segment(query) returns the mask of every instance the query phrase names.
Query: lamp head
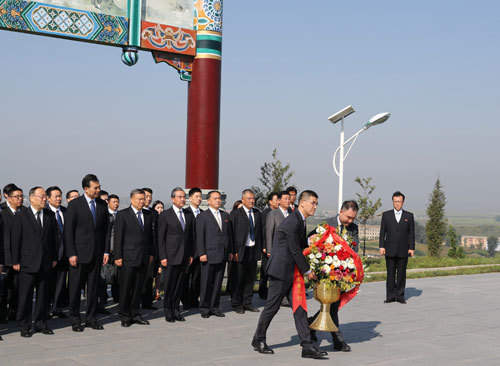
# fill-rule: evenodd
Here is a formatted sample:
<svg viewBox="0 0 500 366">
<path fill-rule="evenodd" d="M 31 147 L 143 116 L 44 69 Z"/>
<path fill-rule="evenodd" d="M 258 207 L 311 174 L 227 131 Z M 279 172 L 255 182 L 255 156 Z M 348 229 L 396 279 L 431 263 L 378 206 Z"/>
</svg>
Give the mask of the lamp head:
<svg viewBox="0 0 500 366">
<path fill-rule="evenodd" d="M 390 116 L 390 113 L 386 112 L 382 113 L 380 113 L 374 116 L 366 123 L 365 127 L 368 128 L 376 125 L 381 124 L 388 120 Z"/>
</svg>

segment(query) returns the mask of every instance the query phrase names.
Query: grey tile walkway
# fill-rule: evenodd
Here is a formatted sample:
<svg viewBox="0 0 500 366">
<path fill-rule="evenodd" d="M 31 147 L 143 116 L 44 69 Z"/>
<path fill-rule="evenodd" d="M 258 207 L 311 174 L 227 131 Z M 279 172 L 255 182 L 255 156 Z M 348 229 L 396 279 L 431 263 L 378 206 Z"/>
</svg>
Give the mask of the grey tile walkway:
<svg viewBox="0 0 500 366">
<path fill-rule="evenodd" d="M 195 365 L 305 365 L 321 363 L 386 366 L 407 364 L 432 366 L 449 365 L 500 365 L 500 274 L 430 278 L 407 280 L 407 304 L 383 304 L 385 283 L 371 283 L 363 285 L 360 294 L 340 312 L 341 328 L 353 351 L 349 353 L 329 352 L 329 361 L 305 360 L 300 358 L 300 350 L 290 308 L 282 308 L 275 318 L 268 332 L 268 343 L 275 351 L 274 355 L 260 355 L 251 349 L 250 342 L 260 314 L 227 312 L 225 318 L 202 319 L 196 311 L 187 312 L 185 323 L 165 323 L 161 310 L 145 313 L 152 325 L 122 328 L 117 320 L 116 307 L 112 306 L 113 315 L 102 319 L 105 331 L 86 330 L 79 334 L 72 332 L 68 321 L 55 319 L 49 323 L 56 333 L 52 336 L 36 334 L 30 339 L 21 338 L 13 323 L 0 326 L 0 333 L 4 339 L 0 344 L 0 365 L 130 365 L 134 364 Z M 330 352 L 331 346 L 328 334 L 320 332 L 320 348 Z M 311 298 L 308 302 L 309 310 L 315 312 L 320 306 Z M 229 302 L 227 296 L 223 300 L 223 309 L 229 311 Z M 256 304 L 262 307 L 264 301 L 256 300 Z"/>
</svg>

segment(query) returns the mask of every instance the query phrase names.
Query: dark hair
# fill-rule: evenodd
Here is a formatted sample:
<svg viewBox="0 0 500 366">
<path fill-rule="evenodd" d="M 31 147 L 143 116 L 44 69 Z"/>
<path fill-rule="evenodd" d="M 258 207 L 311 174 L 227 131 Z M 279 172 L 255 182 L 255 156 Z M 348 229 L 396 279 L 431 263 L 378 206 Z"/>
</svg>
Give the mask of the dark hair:
<svg viewBox="0 0 500 366">
<path fill-rule="evenodd" d="M 232 210 L 234 210 L 238 209 L 238 207 L 241 203 L 242 205 L 242 201 L 240 200 L 238 200 L 234 202 Z"/>
<path fill-rule="evenodd" d="M 88 188 L 90 187 L 90 183 L 93 182 L 99 182 L 99 180 L 96 175 L 92 174 L 87 174 L 82 180 L 82 187 L 83 189 Z"/>
<path fill-rule="evenodd" d="M 130 194 L 130 198 L 132 198 L 134 195 L 139 194 L 145 194 L 144 190 L 140 189 L 136 189 L 138 188 L 134 189 L 133 189 Z"/>
<path fill-rule="evenodd" d="M 300 202 L 307 199 L 311 197 L 318 198 L 318 196 L 314 191 L 310 190 L 306 190 L 302 192 L 301 193 L 298 201 Z"/>
<path fill-rule="evenodd" d="M 101 190 L 99 194 L 99 197 L 106 195 L 109 196 L 108 192 L 103 190 Z"/>
<path fill-rule="evenodd" d="M 20 189 L 13 183 L 9 183 L 3 187 L 3 194 L 9 196 L 11 192 L 15 191 Z"/>
<path fill-rule="evenodd" d="M 29 196 L 30 196 L 34 195 L 36 190 L 42 188 L 43 190 L 43 188 L 39 186 L 36 186 L 32 188 L 29 191 Z"/>
<path fill-rule="evenodd" d="M 172 190 L 171 194 L 171 198 L 175 198 L 175 196 L 176 192 L 180 191 L 184 192 L 184 190 L 180 187 L 176 187 Z"/>
<path fill-rule="evenodd" d="M 274 196 L 278 196 L 278 199 L 279 197 L 280 199 L 279 194 L 278 192 L 274 192 L 274 191 L 270 193 L 269 194 L 267 198 L 269 202 L 270 201 L 272 200 Z"/>
<path fill-rule="evenodd" d="M 286 189 L 286 190 L 288 193 L 293 192 L 297 194 L 297 189 L 295 187 L 291 186 L 287 188 Z M 305 190 L 304 192 L 306 192 Z"/>
<path fill-rule="evenodd" d="M 347 200 L 342 203 L 341 210 L 351 210 L 351 209 L 357 212 L 358 210 L 359 212 L 359 207 L 356 201 L 352 200 Z"/>
<path fill-rule="evenodd" d="M 194 187 L 189 190 L 188 196 L 190 197 L 196 193 L 198 193 L 202 194 L 202 192 L 200 188 L 196 187 Z"/>
<path fill-rule="evenodd" d="M 162 204 L 160 205 L 165 206 L 163 202 L 159 200 L 157 200 L 153 202 L 152 207 L 154 210 L 158 204 Z"/>
<path fill-rule="evenodd" d="M 151 195 L 153 194 L 153 190 L 150 188 L 146 187 L 141 189 L 142 191 L 150 193 Z"/>
<path fill-rule="evenodd" d="M 51 193 L 54 191 L 59 191 L 62 195 L 62 193 L 61 189 L 57 186 L 51 186 L 46 189 L 46 194 L 49 198 L 51 197 Z"/>
<path fill-rule="evenodd" d="M 218 193 L 220 196 L 220 192 L 216 190 L 212 190 L 208 192 L 207 195 L 207 200 L 210 199 L 211 195 L 215 193 Z"/>
<path fill-rule="evenodd" d="M 71 190 L 67 192 L 66 195 L 66 199 L 69 199 L 71 194 L 75 192 L 79 194 L 78 190 Z"/>
<path fill-rule="evenodd" d="M 289 195 L 289 192 L 287 191 L 282 191 L 278 193 L 278 198 L 281 199 L 283 195 Z"/>
<path fill-rule="evenodd" d="M 108 195 L 108 201 L 112 199 L 117 199 L 119 202 L 119 196 L 115 194 L 110 194 L 112 195 Z"/>
<path fill-rule="evenodd" d="M 393 193 L 392 198 L 393 199 L 395 197 L 403 197 L 403 201 L 405 201 L 405 196 L 402 192 L 398 191 L 397 191 Z"/>
</svg>

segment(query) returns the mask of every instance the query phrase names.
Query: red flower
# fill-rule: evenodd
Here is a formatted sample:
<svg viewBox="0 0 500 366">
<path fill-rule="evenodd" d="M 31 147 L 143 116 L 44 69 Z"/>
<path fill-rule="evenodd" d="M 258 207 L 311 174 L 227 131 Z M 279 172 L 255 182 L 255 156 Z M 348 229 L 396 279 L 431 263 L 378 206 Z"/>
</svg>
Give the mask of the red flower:
<svg viewBox="0 0 500 366">
<path fill-rule="evenodd" d="M 326 254 L 324 252 L 322 255 L 322 258 L 320 259 L 324 260 L 326 258 Z"/>
<path fill-rule="evenodd" d="M 357 243 L 353 241 L 351 244 L 354 248 L 355 247 L 357 246 Z"/>
<path fill-rule="evenodd" d="M 304 249 L 303 254 L 305 256 L 309 255 L 311 252 L 311 250 L 309 246 L 308 248 Z"/>
</svg>

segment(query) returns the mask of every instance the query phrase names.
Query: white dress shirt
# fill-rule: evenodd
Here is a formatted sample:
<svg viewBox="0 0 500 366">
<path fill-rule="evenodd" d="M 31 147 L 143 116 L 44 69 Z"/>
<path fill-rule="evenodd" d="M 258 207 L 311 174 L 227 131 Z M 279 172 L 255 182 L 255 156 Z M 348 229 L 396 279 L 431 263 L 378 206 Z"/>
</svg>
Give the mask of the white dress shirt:
<svg viewBox="0 0 500 366">
<path fill-rule="evenodd" d="M 59 215 L 63 224 L 64 224 L 64 219 L 61 209 L 60 211 L 60 206 L 59 208 L 55 208 L 55 207 L 49 204 L 49 206 L 48 204 L 50 210 L 56 214 L 57 214 L 57 211 L 59 211 Z M 56 217 L 56 222 L 57 220 L 57 215 Z"/>
<path fill-rule="evenodd" d="M 193 212 L 195 216 L 195 218 L 199 215 L 200 211 L 200 209 L 198 208 L 193 207 L 195 206 L 190 205 L 191 209 Z"/>
<path fill-rule="evenodd" d="M 31 209 L 35 217 L 36 220 L 37 216 L 37 213 L 39 212 L 39 215 L 41 223 L 42 229 L 43 227 L 43 209 L 39 211 L 38 211 L 37 210 L 32 207 L 34 206 L 30 206 Z"/>
<path fill-rule="evenodd" d="M 209 208 L 211 212 L 212 212 L 215 217 L 220 229 L 221 229 L 222 232 L 222 223 L 221 219 L 220 212 L 219 210 L 216 210 L 210 207 Z"/>
<path fill-rule="evenodd" d="M 184 226 L 186 222 L 184 213 L 183 213 L 182 209 L 180 209 L 174 205 L 171 207 L 173 208 L 176 215 L 180 223 L 179 215 L 179 211 L 182 216 L 183 221 L 184 219 Z M 182 224 L 181 225 L 182 227 Z"/>
<path fill-rule="evenodd" d="M 136 217 L 137 218 L 139 219 L 138 214 L 138 212 L 141 212 L 141 215 L 140 220 L 143 226 L 144 226 L 144 220 L 143 215 L 144 215 L 141 209 L 141 211 L 140 211 L 136 209 L 132 206 L 130 206 L 133 210 Z"/>
<path fill-rule="evenodd" d="M 251 211 L 244 206 L 243 207 L 244 209 L 246 214 L 249 218 L 250 220 L 250 215 L 252 216 L 252 220 L 254 225 L 254 235 L 255 233 L 255 217 L 253 213 L 253 208 L 252 211 Z M 250 239 L 250 230 L 245 244 L 246 247 L 251 247 L 255 246 L 255 241 Z"/>
<path fill-rule="evenodd" d="M 282 213 L 285 218 L 289 215 L 288 210 L 283 210 L 280 205 L 279 208 L 280 209 Z"/>
<path fill-rule="evenodd" d="M 398 211 L 397 211 L 394 209 L 394 213 L 396 218 L 396 220 L 399 224 L 400 218 L 401 220 L 402 210 Z"/>
</svg>

